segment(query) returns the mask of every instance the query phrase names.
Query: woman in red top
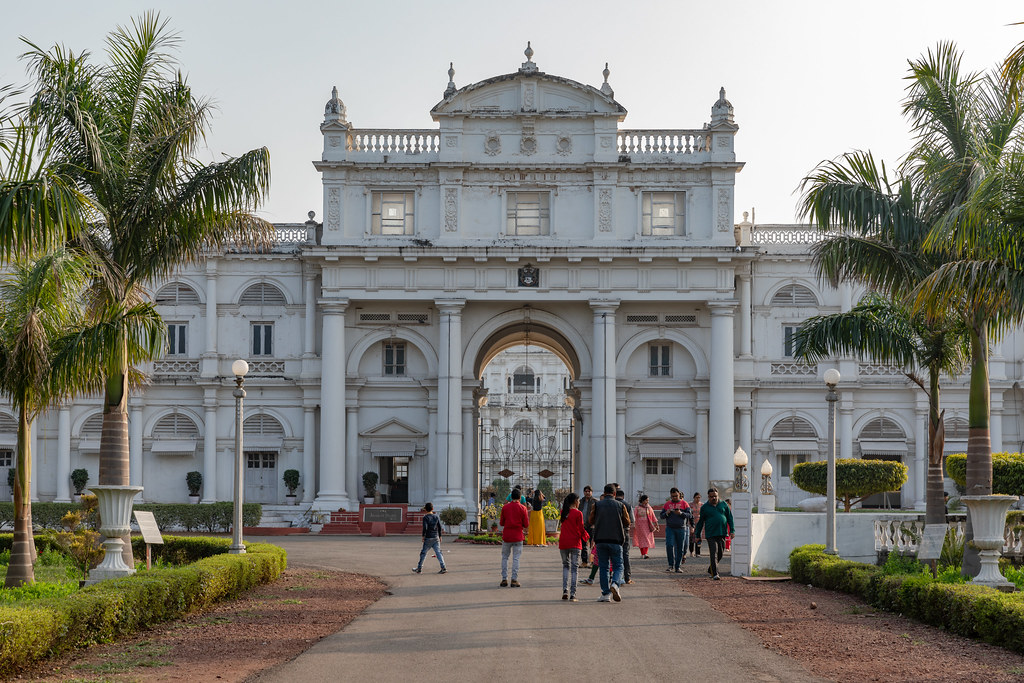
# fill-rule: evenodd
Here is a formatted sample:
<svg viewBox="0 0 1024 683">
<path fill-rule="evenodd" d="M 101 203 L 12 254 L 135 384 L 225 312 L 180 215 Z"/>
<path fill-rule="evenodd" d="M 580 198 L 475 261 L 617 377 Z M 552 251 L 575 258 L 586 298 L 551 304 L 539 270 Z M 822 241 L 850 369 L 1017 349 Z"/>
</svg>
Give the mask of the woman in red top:
<svg viewBox="0 0 1024 683">
<path fill-rule="evenodd" d="M 583 541 L 590 538 L 584 528 L 583 516 L 578 508 L 579 496 L 574 493 L 569 493 L 563 502 L 561 514 L 561 525 L 559 537 L 559 551 L 561 556 L 563 568 L 563 600 L 577 601 L 576 594 L 580 555 Z"/>
</svg>

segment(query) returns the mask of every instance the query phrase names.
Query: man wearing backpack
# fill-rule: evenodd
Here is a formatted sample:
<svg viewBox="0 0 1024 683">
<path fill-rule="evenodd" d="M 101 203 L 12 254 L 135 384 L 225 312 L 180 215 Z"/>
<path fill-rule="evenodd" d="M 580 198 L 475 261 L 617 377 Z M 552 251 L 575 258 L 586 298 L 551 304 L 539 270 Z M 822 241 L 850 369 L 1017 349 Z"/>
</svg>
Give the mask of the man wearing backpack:
<svg viewBox="0 0 1024 683">
<path fill-rule="evenodd" d="M 425 514 L 422 521 L 422 533 L 423 543 L 418 564 L 412 571 L 418 574 L 422 572 L 422 566 L 428 549 L 432 548 L 440 564 L 439 575 L 447 572 L 440 546 L 441 523 L 437 514 L 433 512 L 433 504 L 429 502 L 424 505 Z"/>
</svg>

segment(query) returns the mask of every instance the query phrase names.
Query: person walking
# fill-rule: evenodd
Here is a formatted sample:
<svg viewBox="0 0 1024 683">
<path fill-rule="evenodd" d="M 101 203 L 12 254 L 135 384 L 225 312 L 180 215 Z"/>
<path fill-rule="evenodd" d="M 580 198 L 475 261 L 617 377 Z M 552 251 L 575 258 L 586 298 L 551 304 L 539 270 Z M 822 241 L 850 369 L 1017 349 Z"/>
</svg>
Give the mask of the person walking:
<svg viewBox="0 0 1024 683">
<path fill-rule="evenodd" d="M 580 498 L 574 493 L 569 493 L 563 502 L 560 518 L 561 524 L 558 544 L 562 562 L 563 572 L 562 586 L 563 590 L 562 599 L 577 602 L 576 597 L 579 561 L 582 547 L 588 536 L 584 527 L 582 514 L 578 508 Z"/>
<path fill-rule="evenodd" d="M 527 501 L 531 509 L 529 515 L 530 522 L 527 539 L 527 545 L 544 547 L 546 544 L 546 537 L 545 522 L 543 514 L 543 510 L 545 499 L 543 492 L 538 487 Z"/>
<path fill-rule="evenodd" d="M 699 518 L 699 514 L 701 506 L 701 494 L 698 492 L 694 492 L 690 508 L 693 518 L 690 524 L 690 536 L 689 547 L 690 555 L 701 555 L 701 539 L 699 535 L 695 533 L 695 526 Z"/>
<path fill-rule="evenodd" d="M 660 517 L 666 521 L 666 550 L 668 562 L 667 572 L 681 573 L 681 564 L 685 563 L 685 557 L 690 527 L 692 523 L 692 513 L 688 504 L 683 498 L 678 488 L 674 487 L 670 490 L 670 500 L 663 505 Z"/>
<path fill-rule="evenodd" d="M 720 580 L 718 565 L 722 558 L 724 553 L 726 537 L 733 538 L 735 526 L 730 507 L 723 501 L 719 500 L 719 494 L 717 488 L 713 487 L 708 490 L 708 501 L 701 507 L 699 520 L 696 527 L 696 533 L 700 534 L 703 529 L 707 538 L 710 563 L 708 570 L 714 580 Z"/>
<path fill-rule="evenodd" d="M 586 485 L 583 490 L 583 497 L 579 503 L 579 507 L 584 523 L 584 527 L 590 537 L 593 535 L 593 529 L 589 525 L 589 521 L 590 511 L 597 501 L 593 496 L 591 485 Z M 589 567 L 590 547 L 593 543 L 588 543 L 588 540 L 584 540 L 581 551 L 581 567 Z"/>
<path fill-rule="evenodd" d="M 514 489 L 511 494 L 510 499 L 502 508 L 500 516 L 500 523 L 502 527 L 502 550 L 501 571 L 502 579 L 499 586 L 521 587 L 518 578 L 520 557 L 522 553 L 524 536 L 524 530 L 529 527 L 529 518 L 526 506 L 519 502 L 521 493 L 519 489 Z M 512 559 L 511 574 L 511 582 L 507 581 L 509 577 L 508 566 L 510 554 Z"/>
<path fill-rule="evenodd" d="M 625 538 L 625 530 L 630 526 L 630 519 L 624 505 L 615 499 L 616 487 L 612 484 L 606 484 L 601 498 L 593 508 L 590 515 L 590 523 L 594 530 L 594 541 L 597 548 L 602 594 L 598 602 L 621 601 L 622 563 L 622 548 Z M 612 571 L 609 578 L 609 563 L 611 563 Z"/>
<path fill-rule="evenodd" d="M 432 548 L 439 562 L 440 568 L 439 575 L 447 572 L 440 545 L 441 523 L 437 514 L 433 512 L 433 505 L 430 501 L 424 505 L 425 514 L 422 521 L 422 536 L 423 542 L 418 564 L 412 571 L 418 574 L 422 573 L 422 568 L 427 551 Z"/>
<path fill-rule="evenodd" d="M 625 527 L 624 539 L 622 549 L 623 567 L 623 585 L 632 584 L 631 573 L 630 553 L 631 543 L 631 526 L 634 519 L 631 505 L 625 501 L 625 495 L 623 490 L 616 483 L 616 500 L 624 505 L 631 524 Z"/>
<path fill-rule="evenodd" d="M 649 498 L 648 494 L 642 494 L 635 509 L 634 522 L 633 545 L 639 548 L 642 559 L 649 559 L 648 550 L 654 546 L 655 542 L 654 533 L 659 530 L 658 519 L 649 503 Z"/>
</svg>

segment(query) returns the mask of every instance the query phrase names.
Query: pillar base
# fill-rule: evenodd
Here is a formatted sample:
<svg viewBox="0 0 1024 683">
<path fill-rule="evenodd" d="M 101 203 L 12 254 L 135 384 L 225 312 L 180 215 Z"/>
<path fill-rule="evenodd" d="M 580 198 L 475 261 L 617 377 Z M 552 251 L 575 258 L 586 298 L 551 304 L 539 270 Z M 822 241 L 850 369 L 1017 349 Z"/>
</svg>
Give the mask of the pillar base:
<svg viewBox="0 0 1024 683">
<path fill-rule="evenodd" d="M 343 509 L 347 511 L 354 511 L 359 509 L 359 503 L 350 499 L 344 492 L 329 492 L 321 491 L 314 500 L 313 504 L 317 509 L 335 511 L 339 509 Z"/>
</svg>

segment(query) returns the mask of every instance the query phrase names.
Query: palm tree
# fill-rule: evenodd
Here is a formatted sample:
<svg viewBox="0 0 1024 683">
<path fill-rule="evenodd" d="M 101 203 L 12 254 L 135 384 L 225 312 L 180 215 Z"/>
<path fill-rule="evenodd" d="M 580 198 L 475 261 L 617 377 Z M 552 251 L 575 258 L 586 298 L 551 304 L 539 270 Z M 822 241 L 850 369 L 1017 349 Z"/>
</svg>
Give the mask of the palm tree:
<svg viewBox="0 0 1024 683">
<path fill-rule="evenodd" d="M 817 224 L 826 237 L 813 248 L 814 260 L 819 275 L 835 284 L 842 280 L 865 283 L 874 290 L 848 312 L 810 318 L 802 325 L 796 336 L 795 355 L 811 363 L 836 354 L 856 355 L 904 367 L 906 376 L 927 393 L 929 404 L 929 461 L 926 492 L 926 523 L 945 523 L 942 477 L 944 446 L 943 412 L 940 406 L 940 373 L 956 374 L 962 369 L 966 342 L 962 322 L 951 309 L 942 317 L 913 313 L 904 302 L 916 285 L 943 263 L 946 255 L 937 251 L 927 252 L 924 247 L 929 230 L 925 207 L 911 178 L 901 177 L 890 182 L 885 166 L 876 164 L 870 152 L 855 152 L 819 165 L 803 182 L 802 212 Z M 916 374 L 917 367 L 927 370 L 927 383 Z"/>
<path fill-rule="evenodd" d="M 158 357 L 164 343 L 165 328 L 155 309 L 147 302 L 146 285 L 173 272 L 178 266 L 202 258 L 207 249 L 241 241 L 254 245 L 264 244 L 272 233 L 272 225 L 252 214 L 269 189 L 269 154 L 265 147 L 209 165 L 196 160 L 196 153 L 208 128 L 212 103 L 196 98 L 170 55 L 179 39 L 156 13 L 148 13 L 127 27 L 119 26 L 107 37 L 108 64 L 95 65 L 87 53 L 75 54 L 59 46 L 46 51 L 29 42 L 27 57 L 35 82 L 27 117 L 41 127 L 46 145 L 54 151 L 49 167 L 63 176 L 71 176 L 96 208 L 89 230 L 73 241 L 73 246 L 89 257 L 96 270 L 88 299 L 89 324 L 64 348 L 63 359 L 99 364 L 104 378 L 104 412 L 98 483 L 104 486 L 129 484 L 128 432 L 126 402 L 136 363 Z"/>
<path fill-rule="evenodd" d="M 16 261 L 7 275 L 0 280 L 0 394 L 9 399 L 18 416 L 16 474 L 14 487 L 15 533 L 5 588 L 34 582 L 30 489 L 32 467 L 30 425 L 37 415 L 52 402 L 95 387 L 99 376 L 86 370 L 66 372 L 59 380 L 51 373 L 52 361 L 58 343 L 71 327 L 79 323 L 82 311 L 80 296 L 89 276 L 83 261 L 62 250 L 45 255 L 34 262 Z"/>
</svg>

